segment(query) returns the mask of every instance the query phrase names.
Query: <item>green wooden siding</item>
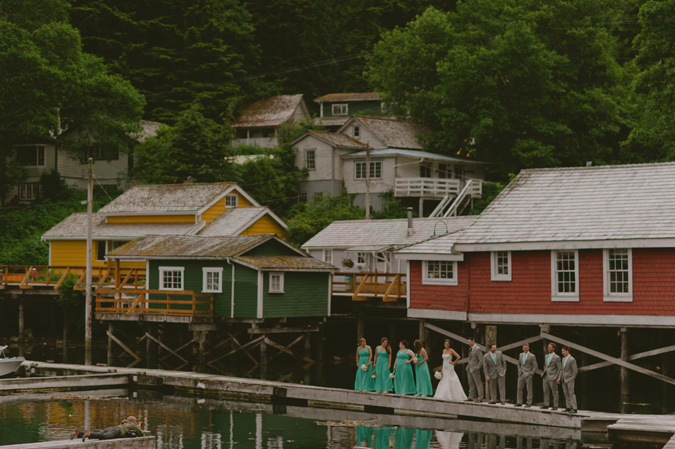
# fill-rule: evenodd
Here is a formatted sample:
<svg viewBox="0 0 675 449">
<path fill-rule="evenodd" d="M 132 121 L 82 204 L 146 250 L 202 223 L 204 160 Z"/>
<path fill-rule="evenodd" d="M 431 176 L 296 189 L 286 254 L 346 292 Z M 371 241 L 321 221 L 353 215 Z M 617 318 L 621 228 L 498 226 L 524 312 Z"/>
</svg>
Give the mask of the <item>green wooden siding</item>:
<svg viewBox="0 0 675 449">
<path fill-rule="evenodd" d="M 258 271 L 235 263 L 235 292 L 234 297 L 235 305 L 234 307 L 235 311 L 234 318 L 257 318 L 258 273 Z"/>
<path fill-rule="evenodd" d="M 263 276 L 263 318 L 289 317 L 327 316 L 328 312 L 329 282 L 329 273 L 284 272 L 284 293 L 269 293 L 269 272 L 265 272 Z"/>
<path fill-rule="evenodd" d="M 345 117 L 345 115 L 333 115 L 332 110 L 332 104 L 348 104 L 347 116 L 360 115 L 365 115 L 378 116 L 382 115 L 380 101 L 360 101 L 356 102 L 342 101 L 337 101 L 329 103 L 323 103 L 323 117 Z"/>
</svg>

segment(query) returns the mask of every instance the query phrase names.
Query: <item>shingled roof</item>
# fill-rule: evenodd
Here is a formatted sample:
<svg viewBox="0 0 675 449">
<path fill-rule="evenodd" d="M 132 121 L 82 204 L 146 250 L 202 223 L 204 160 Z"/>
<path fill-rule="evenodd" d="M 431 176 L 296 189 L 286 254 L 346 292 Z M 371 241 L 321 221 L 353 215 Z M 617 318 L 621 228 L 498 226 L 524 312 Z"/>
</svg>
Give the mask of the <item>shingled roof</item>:
<svg viewBox="0 0 675 449">
<path fill-rule="evenodd" d="M 379 101 L 380 98 L 378 93 L 374 92 L 368 92 L 364 93 L 333 93 L 321 96 L 314 99 L 314 101 L 319 103 L 324 102 L 349 101 Z"/>
<path fill-rule="evenodd" d="M 456 249 L 460 251 L 512 249 L 546 249 L 628 247 L 646 247 L 675 246 L 675 162 L 649 164 L 604 166 L 573 168 L 556 168 L 523 170 L 482 213 L 473 225 L 461 233 L 456 240 Z"/>
<path fill-rule="evenodd" d="M 292 118 L 295 111 L 304 101 L 302 93 L 295 95 L 285 95 L 275 96 L 259 100 L 246 107 L 233 125 L 233 127 L 249 128 L 260 127 L 276 127 L 286 122 Z"/>
<path fill-rule="evenodd" d="M 431 134 L 431 130 L 427 126 L 420 123 L 392 118 L 363 116 L 355 115 L 351 119 L 359 122 L 376 136 L 387 148 L 411 149 L 415 149 L 419 150 L 424 148 L 423 138 Z"/>
<path fill-rule="evenodd" d="M 363 143 L 346 135 L 337 133 L 319 131 L 309 130 L 307 133 L 325 141 L 330 144 L 335 146 L 355 148 L 366 148 L 366 144 Z"/>
</svg>

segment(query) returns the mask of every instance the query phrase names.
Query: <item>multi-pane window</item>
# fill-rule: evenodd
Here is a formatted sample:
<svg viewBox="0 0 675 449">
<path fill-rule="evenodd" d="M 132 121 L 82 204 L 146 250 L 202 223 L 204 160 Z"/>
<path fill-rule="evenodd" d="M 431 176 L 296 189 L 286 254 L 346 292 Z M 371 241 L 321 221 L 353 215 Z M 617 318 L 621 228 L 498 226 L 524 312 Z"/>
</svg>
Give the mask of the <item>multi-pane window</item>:
<svg viewBox="0 0 675 449">
<path fill-rule="evenodd" d="M 333 104 L 332 107 L 332 115 L 347 115 L 348 113 L 348 105 L 346 104 Z"/>
<path fill-rule="evenodd" d="M 432 177 L 433 165 L 429 163 L 423 163 L 421 164 L 420 165 L 420 177 L 428 178 Z"/>
<path fill-rule="evenodd" d="M 165 290 L 183 290 L 183 280 L 184 268 L 180 267 L 159 267 L 160 277 L 160 289 Z"/>
<path fill-rule="evenodd" d="M 561 250 L 552 252 L 552 278 L 553 282 L 552 291 L 553 299 L 558 300 L 567 300 L 578 301 L 578 252 L 574 250 Z"/>
<path fill-rule="evenodd" d="M 333 250 L 327 249 L 323 251 L 323 261 L 333 264 L 332 263 Z"/>
<path fill-rule="evenodd" d="M 353 137 L 358 138 L 360 135 L 360 127 L 358 126 L 354 126 L 353 131 Z"/>
<path fill-rule="evenodd" d="M 39 190 L 39 183 L 20 183 L 19 186 L 19 200 L 35 200 L 38 198 Z"/>
<path fill-rule="evenodd" d="M 438 177 L 442 179 L 447 179 L 451 178 L 451 174 L 452 174 L 451 170 L 451 166 L 447 164 L 439 164 L 438 167 L 438 172 L 439 176 Z"/>
<path fill-rule="evenodd" d="M 105 147 L 98 143 L 93 143 L 83 149 L 82 158 L 82 163 L 86 163 L 89 157 L 93 158 L 94 161 L 110 161 L 119 160 L 119 149 L 115 147 Z"/>
<path fill-rule="evenodd" d="M 366 265 L 367 253 L 363 252 L 358 252 L 357 255 L 357 265 Z"/>
<path fill-rule="evenodd" d="M 31 145 L 29 146 L 20 146 L 16 147 L 17 162 L 21 165 L 26 166 L 36 166 L 41 167 L 45 166 L 45 147 L 38 145 Z"/>
<path fill-rule="evenodd" d="M 228 208 L 233 208 L 238 206 L 238 195 L 234 194 L 227 194 L 225 198 L 225 207 Z"/>
<path fill-rule="evenodd" d="M 284 293 L 284 273 L 269 273 L 269 293 Z"/>
<path fill-rule="evenodd" d="M 218 293 L 222 292 L 222 279 L 223 267 L 216 267 L 212 268 L 210 267 L 208 268 L 203 268 L 203 292 L 207 292 Z"/>
<path fill-rule="evenodd" d="M 423 284 L 442 284 L 457 285 L 457 262 L 453 261 L 425 261 L 423 264 Z"/>
<path fill-rule="evenodd" d="M 316 168 L 316 162 L 315 158 L 316 154 L 315 150 L 311 149 L 313 150 L 306 150 L 305 155 L 306 169 L 311 170 L 315 170 Z"/>
<path fill-rule="evenodd" d="M 605 280 L 604 284 L 605 296 L 606 301 L 632 301 L 632 251 L 629 249 L 608 249 L 604 251 L 604 262 Z"/>
<path fill-rule="evenodd" d="M 511 253 L 508 251 L 496 251 L 491 253 L 491 279 L 494 281 L 511 281 Z"/>
<path fill-rule="evenodd" d="M 382 176 L 382 161 L 375 161 L 370 163 L 370 171 L 369 175 L 370 179 L 380 179 Z M 355 162 L 355 179 L 366 179 L 367 176 L 366 171 L 366 162 Z"/>
</svg>

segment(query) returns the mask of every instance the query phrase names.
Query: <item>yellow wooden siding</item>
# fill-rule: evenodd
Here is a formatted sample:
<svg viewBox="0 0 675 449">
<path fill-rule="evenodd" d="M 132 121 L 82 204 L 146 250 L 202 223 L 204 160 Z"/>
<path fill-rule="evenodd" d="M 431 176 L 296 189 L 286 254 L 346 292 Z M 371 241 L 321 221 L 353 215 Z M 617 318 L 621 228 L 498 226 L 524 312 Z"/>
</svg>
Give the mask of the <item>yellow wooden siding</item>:
<svg viewBox="0 0 675 449">
<path fill-rule="evenodd" d="M 236 193 L 238 196 L 238 207 L 251 207 L 254 205 L 253 204 L 249 202 L 246 198 L 237 192 L 233 192 Z"/>
<path fill-rule="evenodd" d="M 123 224 L 136 223 L 195 223 L 195 215 L 141 215 L 137 216 L 107 216 L 107 223 L 119 223 Z"/>
<path fill-rule="evenodd" d="M 54 240 L 50 242 L 51 252 L 50 266 L 55 266 L 86 267 L 86 240 Z M 108 263 L 96 260 L 97 241 L 93 241 L 93 249 L 94 253 L 92 263 L 92 267 L 99 267 L 113 264 L 113 262 Z M 124 268 L 145 268 L 145 262 L 121 262 L 120 266 Z"/>
<path fill-rule="evenodd" d="M 218 217 L 223 214 L 226 209 L 225 206 L 225 196 L 223 198 L 206 210 L 201 216 L 202 221 L 206 222 L 207 225 L 214 221 Z M 250 207 L 254 205 L 238 192 L 234 191 L 229 194 L 235 194 L 238 198 L 237 207 Z"/>
<path fill-rule="evenodd" d="M 284 230 L 282 226 L 268 215 L 265 215 L 258 220 L 243 232 L 240 235 L 244 235 L 275 234 L 281 237 Z"/>
</svg>

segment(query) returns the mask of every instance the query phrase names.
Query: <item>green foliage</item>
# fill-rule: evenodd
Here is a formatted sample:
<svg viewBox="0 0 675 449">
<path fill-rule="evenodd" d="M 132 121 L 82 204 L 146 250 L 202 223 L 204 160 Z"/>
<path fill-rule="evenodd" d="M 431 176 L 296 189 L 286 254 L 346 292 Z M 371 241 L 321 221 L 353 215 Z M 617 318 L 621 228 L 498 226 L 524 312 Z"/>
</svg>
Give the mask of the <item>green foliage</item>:
<svg viewBox="0 0 675 449">
<path fill-rule="evenodd" d="M 59 287 L 59 294 L 57 302 L 64 307 L 76 307 L 84 305 L 84 296 L 82 291 L 78 291 L 74 289 L 77 281 L 77 277 L 71 274 L 69 274 Z"/>
<path fill-rule="evenodd" d="M 288 226 L 287 235 L 292 243 L 299 246 L 331 223 L 336 220 L 353 220 L 365 218 L 365 211 L 357 206 L 352 205 L 346 195 L 340 196 L 324 196 L 313 201 L 300 203 L 296 206 L 292 212 L 291 217 L 287 222 Z"/>
<path fill-rule="evenodd" d="M 39 191 L 42 198 L 43 199 L 49 200 L 66 196 L 68 191 L 68 187 L 57 171 L 51 170 L 43 173 L 40 177 L 40 187 Z"/>
<path fill-rule="evenodd" d="M 137 163 L 134 172 L 135 176 L 149 183 L 165 184 L 180 183 L 190 178 L 194 180 L 214 181 L 228 166 L 226 159 L 230 152 L 225 144 L 225 140 L 228 136 L 229 129 L 204 116 L 200 105 L 195 103 L 179 115 L 175 125 L 163 127 L 159 129 L 156 137 L 148 138 L 136 147 Z"/>
<path fill-rule="evenodd" d="M 407 113 L 432 127 L 431 148 L 453 156 L 458 153 L 490 162 L 489 169 L 497 179 L 504 180 L 509 172 L 518 172 L 521 168 L 578 165 L 588 160 L 598 163 L 617 162 L 619 143 L 626 136 L 626 85 L 623 71 L 614 58 L 617 46 L 610 28 L 618 12 L 613 1 L 570 0 L 551 3 L 543 0 L 470 0 L 459 4 L 456 12 L 445 13 L 431 8 L 404 29 L 389 32 L 375 47 L 368 74 L 371 81 L 395 103 L 399 114 Z"/>
</svg>

